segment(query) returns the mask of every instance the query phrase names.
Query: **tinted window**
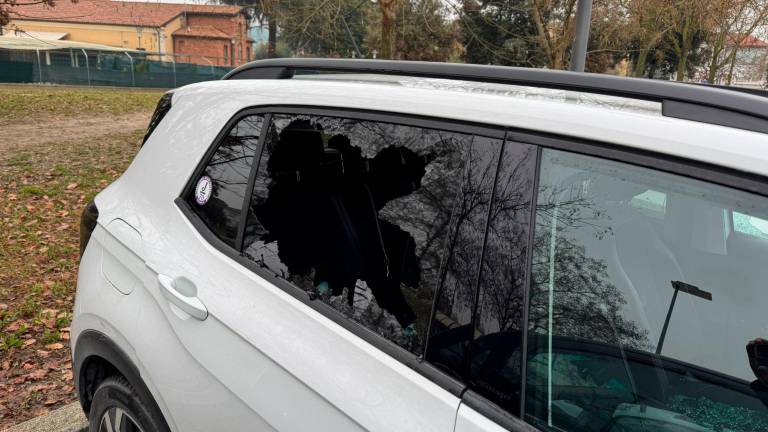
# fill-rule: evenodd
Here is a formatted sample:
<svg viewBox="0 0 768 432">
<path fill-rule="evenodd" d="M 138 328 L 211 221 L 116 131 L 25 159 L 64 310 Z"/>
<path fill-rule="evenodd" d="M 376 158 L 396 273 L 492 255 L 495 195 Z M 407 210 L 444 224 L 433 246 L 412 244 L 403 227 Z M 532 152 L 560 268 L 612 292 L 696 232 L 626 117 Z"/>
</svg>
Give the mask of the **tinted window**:
<svg viewBox="0 0 768 432">
<path fill-rule="evenodd" d="M 249 116 L 239 121 L 221 141 L 202 173 L 195 181 L 190 195 L 186 200 L 212 232 L 226 243 L 234 247 L 249 175 L 258 143 L 263 121 L 262 116 Z"/>
<path fill-rule="evenodd" d="M 421 353 L 437 284 L 442 279 L 450 278 L 453 285 L 470 287 L 475 278 L 478 255 L 471 256 L 471 247 L 451 254 L 448 240 L 458 233 L 478 245 L 484 226 L 483 205 L 487 206 L 491 181 L 478 176 L 493 178 L 500 142 L 456 133 L 383 123 L 329 117 L 276 115 L 261 158 L 250 207 L 244 246 L 244 253 L 264 268 L 326 302 L 349 317 L 413 352 Z M 464 198 L 471 192 L 477 196 L 476 208 L 465 223 L 459 223 Z"/>
<path fill-rule="evenodd" d="M 519 411 L 521 381 L 520 377 L 521 355 L 520 334 L 523 310 L 528 241 L 535 166 L 535 147 L 509 142 L 504 146 L 492 202 L 490 199 L 494 180 L 484 172 L 477 172 L 471 177 L 477 185 L 466 190 L 460 204 L 458 234 L 469 233 L 450 243 L 455 248 L 454 254 L 470 265 L 478 265 L 477 257 L 483 257 L 480 275 L 470 272 L 474 279 L 456 288 L 451 282 L 467 276 L 463 267 L 449 268 L 450 275 L 440 289 L 427 354 L 427 359 L 465 380 L 474 390 L 514 413 Z M 474 320 L 470 310 L 476 303 Z M 483 235 L 487 227 L 487 238 Z M 479 285 L 479 294 L 475 289 Z"/>
<path fill-rule="evenodd" d="M 533 254 L 526 412 L 540 427 L 571 431 L 745 431 L 768 430 L 768 362 L 764 356 L 765 342 L 753 341 L 768 334 L 765 310 L 768 250 L 762 238 L 733 230 L 730 215 L 736 213 L 764 220 L 768 214 L 768 201 L 763 197 L 649 169 L 546 149 L 543 153 L 537 203 Z"/>
</svg>

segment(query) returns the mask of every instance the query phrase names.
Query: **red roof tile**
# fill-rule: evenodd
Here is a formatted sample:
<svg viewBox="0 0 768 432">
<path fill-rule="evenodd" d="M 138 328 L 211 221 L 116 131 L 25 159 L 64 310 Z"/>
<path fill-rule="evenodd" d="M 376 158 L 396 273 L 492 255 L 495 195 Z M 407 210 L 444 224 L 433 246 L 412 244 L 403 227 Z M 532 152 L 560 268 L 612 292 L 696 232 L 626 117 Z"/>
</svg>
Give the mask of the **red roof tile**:
<svg viewBox="0 0 768 432">
<path fill-rule="evenodd" d="M 742 39 L 739 45 L 742 48 L 768 48 L 768 43 L 760 39 L 750 35 L 738 34 L 728 34 L 728 43 L 732 44 L 736 43 L 740 39 Z"/>
<path fill-rule="evenodd" d="M 58 0 L 55 6 L 51 7 L 41 4 L 18 6 L 11 8 L 11 19 L 19 19 L 85 23 L 153 26 L 161 26 L 184 12 L 191 13 L 220 14 L 233 15 L 239 13 L 242 8 L 237 6 L 223 5 L 191 5 L 187 4 L 132 2 L 101 0 L 80 0 L 76 3 L 66 0 Z"/>
<path fill-rule="evenodd" d="M 214 38 L 230 39 L 232 36 L 212 26 L 192 26 L 190 27 L 180 28 L 173 32 L 174 36 L 203 37 Z"/>
</svg>

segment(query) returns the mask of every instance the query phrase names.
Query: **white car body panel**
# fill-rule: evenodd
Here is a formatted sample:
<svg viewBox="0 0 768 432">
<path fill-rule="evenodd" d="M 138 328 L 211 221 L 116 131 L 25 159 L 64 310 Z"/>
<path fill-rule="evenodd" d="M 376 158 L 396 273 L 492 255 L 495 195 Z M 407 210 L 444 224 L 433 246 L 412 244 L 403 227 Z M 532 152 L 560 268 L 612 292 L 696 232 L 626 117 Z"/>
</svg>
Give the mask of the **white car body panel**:
<svg viewBox="0 0 768 432">
<path fill-rule="evenodd" d="M 171 427 L 175 431 L 247 430 L 422 431 L 455 432 L 504 430 L 464 404 L 454 395 L 368 343 L 294 297 L 238 264 L 204 240 L 174 203 L 202 158 L 229 119 L 244 108 L 260 106 L 307 106 L 381 111 L 553 133 L 664 154 L 768 176 L 768 135 L 640 112 L 543 100 L 379 84 L 313 80 L 236 80 L 199 83 L 175 90 L 172 108 L 127 169 L 126 173 L 96 197 L 100 221 L 83 258 L 81 268 L 102 268 L 98 273 L 81 271 L 72 334 L 74 341 L 83 329 L 97 329 L 113 339 L 134 361 Z M 200 322 L 169 303 L 158 287 L 157 274 L 188 277 L 198 288 L 198 297 L 208 309 L 209 317 Z"/>
</svg>

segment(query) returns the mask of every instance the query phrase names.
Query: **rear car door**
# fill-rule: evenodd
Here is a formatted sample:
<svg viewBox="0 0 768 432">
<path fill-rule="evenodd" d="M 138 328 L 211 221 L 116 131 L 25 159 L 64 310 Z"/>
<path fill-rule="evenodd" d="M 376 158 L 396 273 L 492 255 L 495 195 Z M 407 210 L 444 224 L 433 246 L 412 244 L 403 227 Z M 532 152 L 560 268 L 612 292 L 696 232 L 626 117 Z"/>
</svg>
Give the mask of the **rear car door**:
<svg viewBox="0 0 768 432">
<path fill-rule="evenodd" d="M 494 180 L 503 143 L 503 132 L 481 128 L 458 131 L 455 125 L 389 116 L 328 111 L 255 109 L 239 113 L 224 129 L 176 202 L 179 211 L 163 226 L 162 260 L 150 263 L 164 298 L 157 297 L 179 341 L 203 368 L 224 385 L 247 411 L 232 408 L 241 418 L 230 419 L 230 407 L 215 405 L 211 416 L 228 421 L 228 430 L 333 430 L 452 431 L 463 385 L 458 377 L 423 361 L 433 304 L 440 287 L 451 285 L 451 309 L 463 319 L 471 315 L 472 289 L 476 282 Z M 197 430 L 211 430 L 211 421 Z"/>
</svg>

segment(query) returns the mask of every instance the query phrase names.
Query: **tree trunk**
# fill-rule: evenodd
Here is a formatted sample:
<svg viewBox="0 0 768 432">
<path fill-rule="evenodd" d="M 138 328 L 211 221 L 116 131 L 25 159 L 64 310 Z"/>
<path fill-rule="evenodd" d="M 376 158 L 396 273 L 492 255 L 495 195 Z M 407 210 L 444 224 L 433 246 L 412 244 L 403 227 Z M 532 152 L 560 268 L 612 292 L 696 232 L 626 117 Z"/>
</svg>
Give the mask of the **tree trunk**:
<svg viewBox="0 0 768 432">
<path fill-rule="evenodd" d="M 633 74 L 634 77 L 643 77 L 645 70 L 648 56 L 659 41 L 664 36 L 665 32 L 662 31 L 655 34 L 641 50 L 638 59 L 635 70 Z"/>
<path fill-rule="evenodd" d="M 277 56 L 276 51 L 276 35 L 277 29 L 276 14 L 272 13 L 268 18 L 268 50 L 267 54 L 269 58 L 273 58 Z"/>
<path fill-rule="evenodd" d="M 676 81 L 683 81 L 685 78 L 685 74 L 687 66 L 687 52 L 684 51 L 683 55 L 678 59 L 677 69 L 676 74 Z"/>
<path fill-rule="evenodd" d="M 731 86 L 732 82 L 733 74 L 736 62 L 737 55 L 738 49 L 738 45 L 735 45 L 732 51 L 731 56 L 729 70 L 727 77 L 727 81 L 726 84 Z"/>
<path fill-rule="evenodd" d="M 552 46 L 547 29 L 546 29 L 540 12 L 538 3 L 535 1 L 531 1 L 530 6 L 531 15 L 537 30 L 537 36 L 538 42 L 547 59 L 549 68 L 554 68 L 554 59 Z"/>
<path fill-rule="evenodd" d="M 648 53 L 649 55 L 649 50 L 645 49 L 641 49 L 637 62 L 635 66 L 635 70 L 633 72 L 633 77 L 643 77 L 647 60 Z"/>
<path fill-rule="evenodd" d="M 720 56 L 723 52 L 725 48 L 727 33 L 726 31 L 721 31 L 713 45 L 713 51 L 708 73 L 707 75 L 707 79 L 710 84 L 715 84 L 717 77 L 719 71 L 723 64 L 720 60 Z"/>
<path fill-rule="evenodd" d="M 380 57 L 383 59 L 392 59 L 394 55 L 395 33 L 396 0 L 379 0 L 380 11 L 382 16 L 381 27 L 381 38 Z"/>
<path fill-rule="evenodd" d="M 680 49 L 678 53 L 679 54 L 677 68 L 676 81 L 682 81 L 685 79 L 685 75 L 687 68 L 687 61 L 692 42 L 691 26 L 691 22 L 690 18 L 686 18 L 684 27 L 681 35 L 682 39 Z"/>
<path fill-rule="evenodd" d="M 722 51 L 722 48 L 716 45 L 713 49 L 712 58 L 707 76 L 707 79 L 710 84 L 715 84 L 720 65 L 719 62 L 719 57 Z"/>
</svg>

